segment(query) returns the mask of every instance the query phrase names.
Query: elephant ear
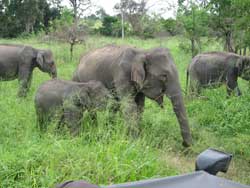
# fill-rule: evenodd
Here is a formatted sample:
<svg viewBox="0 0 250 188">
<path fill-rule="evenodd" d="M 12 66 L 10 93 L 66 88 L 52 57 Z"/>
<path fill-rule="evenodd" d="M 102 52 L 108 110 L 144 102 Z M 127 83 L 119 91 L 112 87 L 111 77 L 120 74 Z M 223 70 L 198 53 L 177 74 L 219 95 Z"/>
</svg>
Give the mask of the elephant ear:
<svg viewBox="0 0 250 188">
<path fill-rule="evenodd" d="M 235 71 L 234 71 L 237 76 L 240 76 L 242 73 L 244 66 L 244 62 L 242 58 L 239 58 L 236 63 L 235 66 Z"/>
<path fill-rule="evenodd" d="M 88 87 L 84 86 L 85 87 L 81 88 L 78 94 L 78 98 L 76 99 L 78 99 L 77 103 L 78 101 L 78 106 L 85 107 L 83 108 L 88 108 L 90 106 L 91 102 L 90 95 L 91 95 L 90 91 Z"/>
<path fill-rule="evenodd" d="M 135 58 L 135 62 L 132 63 L 131 72 L 131 80 L 138 84 L 140 89 L 143 87 L 143 84 L 146 77 L 145 63 L 145 59 L 146 59 L 144 56 L 140 55 L 140 56 Z"/>
<path fill-rule="evenodd" d="M 43 53 L 40 51 L 38 51 L 36 59 L 36 61 L 40 67 L 43 67 L 44 62 Z"/>
</svg>

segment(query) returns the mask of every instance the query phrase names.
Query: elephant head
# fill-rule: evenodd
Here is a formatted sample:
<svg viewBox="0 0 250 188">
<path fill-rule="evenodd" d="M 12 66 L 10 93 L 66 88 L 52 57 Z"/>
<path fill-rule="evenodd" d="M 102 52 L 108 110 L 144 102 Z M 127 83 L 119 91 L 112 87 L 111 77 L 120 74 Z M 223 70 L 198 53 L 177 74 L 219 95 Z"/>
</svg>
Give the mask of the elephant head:
<svg viewBox="0 0 250 188">
<path fill-rule="evenodd" d="M 81 105 L 86 107 L 89 108 L 94 108 L 103 109 L 106 107 L 107 103 L 108 100 L 111 99 L 111 95 L 107 88 L 100 82 L 98 81 L 89 81 L 89 82 L 81 84 L 82 88 L 81 87 L 79 97 Z"/>
<path fill-rule="evenodd" d="M 179 122 L 183 139 L 183 145 L 187 146 L 191 145 L 191 136 L 189 128 L 188 121 L 185 108 L 178 76 L 178 72 L 168 49 L 154 49 L 144 53 L 144 55 L 142 55 L 132 64 L 131 73 L 131 80 L 135 82 L 138 86 L 141 92 L 150 99 L 155 100 L 158 104 L 162 106 L 163 100 L 163 96 L 166 95 L 171 100 L 173 107 L 175 113 Z"/>
<path fill-rule="evenodd" d="M 36 54 L 35 61 L 37 66 L 40 70 L 49 74 L 52 78 L 56 78 L 57 76 L 57 71 L 55 63 L 53 59 L 53 55 L 51 51 L 49 50 L 38 50 Z"/>
<path fill-rule="evenodd" d="M 245 56 L 241 56 L 240 60 L 236 63 L 237 70 L 239 71 L 239 74 L 242 79 L 249 81 L 250 79 L 250 57 Z"/>
</svg>

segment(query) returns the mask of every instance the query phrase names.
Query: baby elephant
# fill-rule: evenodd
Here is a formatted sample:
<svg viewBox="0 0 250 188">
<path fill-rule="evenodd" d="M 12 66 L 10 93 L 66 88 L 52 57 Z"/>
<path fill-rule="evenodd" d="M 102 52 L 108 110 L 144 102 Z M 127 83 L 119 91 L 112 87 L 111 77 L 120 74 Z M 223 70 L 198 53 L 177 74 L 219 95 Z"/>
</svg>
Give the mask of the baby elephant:
<svg viewBox="0 0 250 188">
<path fill-rule="evenodd" d="M 60 120 L 57 127 L 60 127 L 64 124 L 66 124 L 73 136 L 79 133 L 81 121 L 83 114 L 84 110 L 96 108 L 97 109 L 104 108 L 110 95 L 108 90 L 104 87 L 102 83 L 98 81 L 91 81 L 84 83 L 80 83 L 76 82 L 53 79 L 42 84 L 39 88 L 36 94 L 35 99 L 35 105 L 37 116 L 37 121 L 38 125 L 41 130 L 46 130 L 47 126 L 46 125 L 57 112 L 60 116 Z"/>
<path fill-rule="evenodd" d="M 232 91 L 236 89 L 237 91 L 237 96 L 241 95 L 241 92 L 238 86 L 237 80 L 239 76 L 240 77 L 246 80 L 250 80 L 250 57 L 242 56 L 233 53 L 221 52 L 210 52 L 204 53 L 198 55 L 193 58 L 191 63 L 188 68 L 187 74 L 186 90 L 188 86 L 188 78 L 190 74 L 190 91 L 196 93 L 194 94 L 199 94 L 201 88 L 222 85 L 220 84 L 225 83 L 227 87 L 227 91 L 228 95 L 231 95 Z"/>
</svg>

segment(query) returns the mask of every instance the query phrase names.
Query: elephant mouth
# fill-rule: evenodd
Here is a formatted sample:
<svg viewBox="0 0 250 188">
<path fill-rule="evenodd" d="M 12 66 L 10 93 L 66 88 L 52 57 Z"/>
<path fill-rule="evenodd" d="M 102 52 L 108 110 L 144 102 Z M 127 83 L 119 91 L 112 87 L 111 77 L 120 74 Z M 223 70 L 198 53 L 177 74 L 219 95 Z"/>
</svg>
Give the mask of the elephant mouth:
<svg viewBox="0 0 250 188">
<path fill-rule="evenodd" d="M 162 109 L 164 107 L 163 104 L 164 98 L 164 94 L 163 94 L 161 95 L 160 95 L 154 99 Z"/>
<path fill-rule="evenodd" d="M 53 79 L 56 78 L 57 78 L 57 73 L 58 72 L 54 71 L 50 73 L 50 75 Z"/>
</svg>

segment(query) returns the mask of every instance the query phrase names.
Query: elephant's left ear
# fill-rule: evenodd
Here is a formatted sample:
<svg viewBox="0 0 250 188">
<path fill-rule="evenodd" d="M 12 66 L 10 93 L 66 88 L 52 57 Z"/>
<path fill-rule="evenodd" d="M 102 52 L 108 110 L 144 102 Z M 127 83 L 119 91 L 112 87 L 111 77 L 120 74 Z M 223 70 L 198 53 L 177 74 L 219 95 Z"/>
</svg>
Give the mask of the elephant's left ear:
<svg viewBox="0 0 250 188">
<path fill-rule="evenodd" d="M 240 76 L 243 70 L 244 66 L 244 62 L 242 58 L 239 58 L 237 62 L 236 61 L 235 69 L 236 67 L 235 73 L 239 76 Z"/>
<path fill-rule="evenodd" d="M 38 52 L 36 58 L 36 60 L 40 67 L 44 67 L 43 66 L 44 61 L 43 54 L 42 52 Z"/>
<path fill-rule="evenodd" d="M 145 58 L 144 57 L 140 57 L 141 60 L 136 59 L 138 60 L 132 63 L 131 72 L 131 80 L 135 82 L 139 85 L 140 89 L 143 87 L 143 83 L 145 79 L 146 75 L 145 66 L 145 60 L 144 62 Z"/>
</svg>

